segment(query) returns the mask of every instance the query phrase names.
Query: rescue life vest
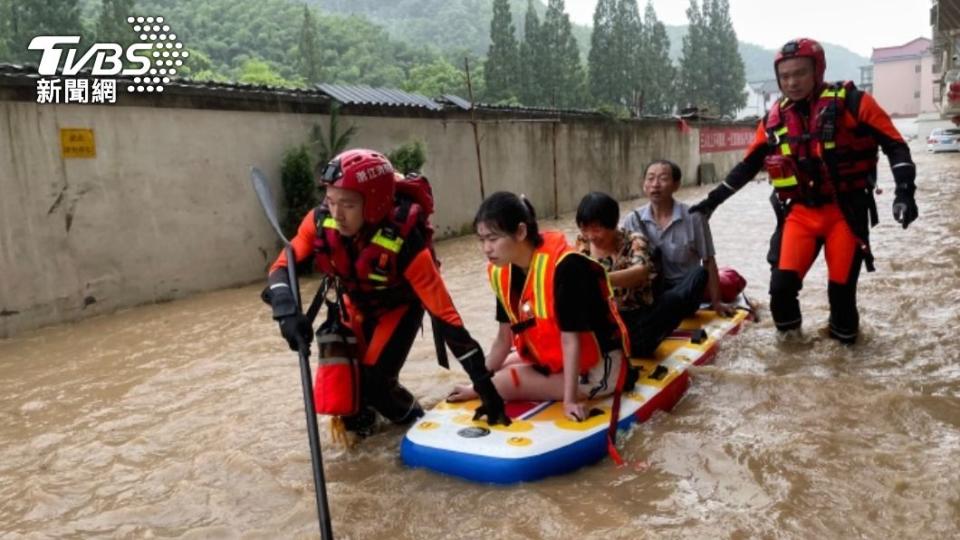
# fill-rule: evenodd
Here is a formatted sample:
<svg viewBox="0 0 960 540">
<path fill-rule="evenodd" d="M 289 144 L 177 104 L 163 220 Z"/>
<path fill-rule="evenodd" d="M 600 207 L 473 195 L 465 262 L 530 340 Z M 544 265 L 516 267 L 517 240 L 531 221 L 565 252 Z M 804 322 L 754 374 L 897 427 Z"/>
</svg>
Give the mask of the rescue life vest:
<svg viewBox="0 0 960 540">
<path fill-rule="evenodd" d="M 875 183 L 878 154 L 878 144 L 867 128 L 859 123 L 858 118 L 861 92 L 850 81 L 824 86 L 817 99 L 811 101 L 809 114 L 805 115 L 798 111 L 796 103 L 784 98 L 774 104 L 764 121 L 768 142 L 774 152 L 765 159 L 765 166 L 780 201 L 803 201 L 808 204 L 818 205 L 833 201 L 840 194 L 872 189 Z"/>
<path fill-rule="evenodd" d="M 513 331 L 515 348 L 524 360 L 543 366 L 553 373 L 563 372 L 563 358 L 561 344 L 561 332 L 555 310 L 554 282 L 557 265 L 567 256 L 581 256 L 567 242 L 563 234 L 559 232 L 543 232 L 543 244 L 535 249 L 528 270 L 522 292 L 515 306 L 511 301 L 512 265 L 501 267 L 488 263 L 487 271 L 491 286 L 497 298 L 507 314 Z M 588 372 L 601 359 L 601 350 L 592 332 L 580 332 L 579 336 L 580 342 L 580 374 Z"/>
<path fill-rule="evenodd" d="M 315 209 L 316 233 L 313 246 L 316 268 L 322 272 L 338 278 L 351 304 L 362 311 L 375 313 L 415 300 L 416 296 L 412 288 L 402 275 L 402 269 L 398 267 L 398 258 L 405 241 L 415 229 L 422 235 L 427 246 L 432 250 L 433 229 L 428 218 L 433 212 L 432 191 L 426 178 L 418 175 L 412 175 L 396 182 L 395 206 L 390 215 L 379 224 L 372 228 L 372 234 L 360 233 L 349 248 L 337 229 L 335 220 L 324 205 Z"/>
</svg>

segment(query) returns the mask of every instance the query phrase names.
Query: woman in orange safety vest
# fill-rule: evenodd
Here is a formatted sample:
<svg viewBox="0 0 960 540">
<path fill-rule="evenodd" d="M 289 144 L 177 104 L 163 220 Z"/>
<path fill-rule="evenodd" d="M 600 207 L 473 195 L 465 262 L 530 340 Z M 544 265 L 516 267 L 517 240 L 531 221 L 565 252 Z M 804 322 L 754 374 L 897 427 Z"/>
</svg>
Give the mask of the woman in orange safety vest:
<svg viewBox="0 0 960 540">
<path fill-rule="evenodd" d="M 534 209 L 528 200 L 508 192 L 497 192 L 483 201 L 473 222 L 488 262 L 487 275 L 497 300 L 495 314 L 500 327 L 486 358 L 486 367 L 494 372 L 493 381 L 499 394 L 506 400 L 563 400 L 565 416 L 580 421 L 588 416 L 582 401 L 614 393 L 624 361 L 625 338 L 603 267 L 595 261 L 576 252 L 560 232 L 539 232 Z M 448 399 L 455 401 L 472 398 L 475 394 L 470 387 L 457 387 Z"/>
</svg>

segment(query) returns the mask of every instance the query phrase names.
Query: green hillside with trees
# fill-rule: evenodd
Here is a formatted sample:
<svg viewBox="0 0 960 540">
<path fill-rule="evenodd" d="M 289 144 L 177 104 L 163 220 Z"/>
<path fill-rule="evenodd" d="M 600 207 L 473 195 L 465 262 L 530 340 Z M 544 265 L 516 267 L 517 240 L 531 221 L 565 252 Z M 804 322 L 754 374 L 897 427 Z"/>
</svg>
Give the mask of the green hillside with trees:
<svg viewBox="0 0 960 540">
<path fill-rule="evenodd" d="M 684 39 L 688 37 L 687 26 L 664 26 L 642 0 L 599 0 L 600 29 L 570 23 L 563 0 L 299 0 L 48 0 L 44 1 L 0 0 L 0 62 L 36 62 L 39 57 L 25 49 L 31 37 L 40 34 L 81 34 L 84 44 L 96 41 L 132 42 L 136 37 L 121 21 L 123 13 L 164 16 L 192 55 L 180 75 L 200 80 L 233 81 L 281 86 L 300 86 L 323 82 L 397 87 L 430 95 L 449 93 L 465 95 L 464 59 L 469 57 L 477 97 L 483 101 L 570 107 L 609 107 L 648 114 L 671 111 L 678 86 L 691 103 L 706 104 L 696 93 L 733 72 L 733 79 L 722 84 L 735 86 L 738 81 L 770 79 L 774 51 L 743 43 L 736 44 L 740 54 L 684 66 Z M 827 43 L 828 79 L 859 79 L 859 67 L 869 60 Z M 728 0 L 704 0 L 693 2 L 703 16 L 724 11 Z M 713 111 L 729 111 L 733 101 L 710 103 Z M 699 72 L 707 78 L 695 83 L 681 79 Z M 492 35 L 499 35 L 506 45 L 492 47 Z M 491 28 L 496 4 L 501 22 Z M 722 39 L 735 41 L 731 27 Z M 527 27 L 535 28 L 539 35 L 527 37 Z M 702 45 L 693 39 L 690 52 Z"/>
</svg>

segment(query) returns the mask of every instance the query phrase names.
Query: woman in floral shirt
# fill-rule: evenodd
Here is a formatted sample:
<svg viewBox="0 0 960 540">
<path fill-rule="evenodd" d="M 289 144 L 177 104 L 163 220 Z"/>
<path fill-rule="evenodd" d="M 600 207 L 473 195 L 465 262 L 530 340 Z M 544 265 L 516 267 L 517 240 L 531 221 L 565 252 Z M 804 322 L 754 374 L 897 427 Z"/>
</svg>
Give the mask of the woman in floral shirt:
<svg viewBox="0 0 960 540">
<path fill-rule="evenodd" d="M 591 192 L 582 199 L 577 209 L 576 222 L 580 231 L 576 245 L 577 250 L 599 261 L 607 270 L 621 317 L 629 333 L 632 357 L 651 357 L 658 344 L 680 324 L 685 314 L 668 295 L 662 295 L 654 253 L 651 244 L 643 233 L 629 231 L 616 227 L 619 220 L 619 205 L 615 199 L 602 192 Z"/>
</svg>

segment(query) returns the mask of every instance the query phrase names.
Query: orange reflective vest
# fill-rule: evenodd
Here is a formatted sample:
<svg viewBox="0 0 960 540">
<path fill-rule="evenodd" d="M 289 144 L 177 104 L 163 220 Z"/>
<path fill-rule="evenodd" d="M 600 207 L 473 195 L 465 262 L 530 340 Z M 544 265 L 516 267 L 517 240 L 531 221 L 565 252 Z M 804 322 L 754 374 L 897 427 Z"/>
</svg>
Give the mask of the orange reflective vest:
<svg viewBox="0 0 960 540">
<path fill-rule="evenodd" d="M 491 286 L 510 321 L 513 331 L 515 348 L 524 360 L 546 367 L 553 373 L 563 372 L 563 358 L 561 344 L 561 334 L 555 310 L 554 280 L 557 266 L 566 256 L 581 256 L 567 242 L 563 234 L 559 232 L 543 232 L 543 244 L 534 251 L 521 295 L 515 305 L 510 299 L 512 264 L 502 268 L 489 263 L 487 270 Z M 601 358 L 600 348 L 592 332 L 580 332 L 580 374 L 588 372 Z M 568 284 L 574 287 L 578 284 Z"/>
<path fill-rule="evenodd" d="M 775 103 L 766 117 L 765 125 L 768 141 L 774 153 L 765 160 L 765 167 L 780 200 L 832 200 L 836 194 L 869 189 L 875 182 L 878 153 L 878 141 L 860 127 L 858 119 L 860 91 L 848 83 L 824 86 L 817 99 L 811 101 L 809 114 L 803 115 L 796 110 L 796 104 L 785 98 Z"/>
</svg>

